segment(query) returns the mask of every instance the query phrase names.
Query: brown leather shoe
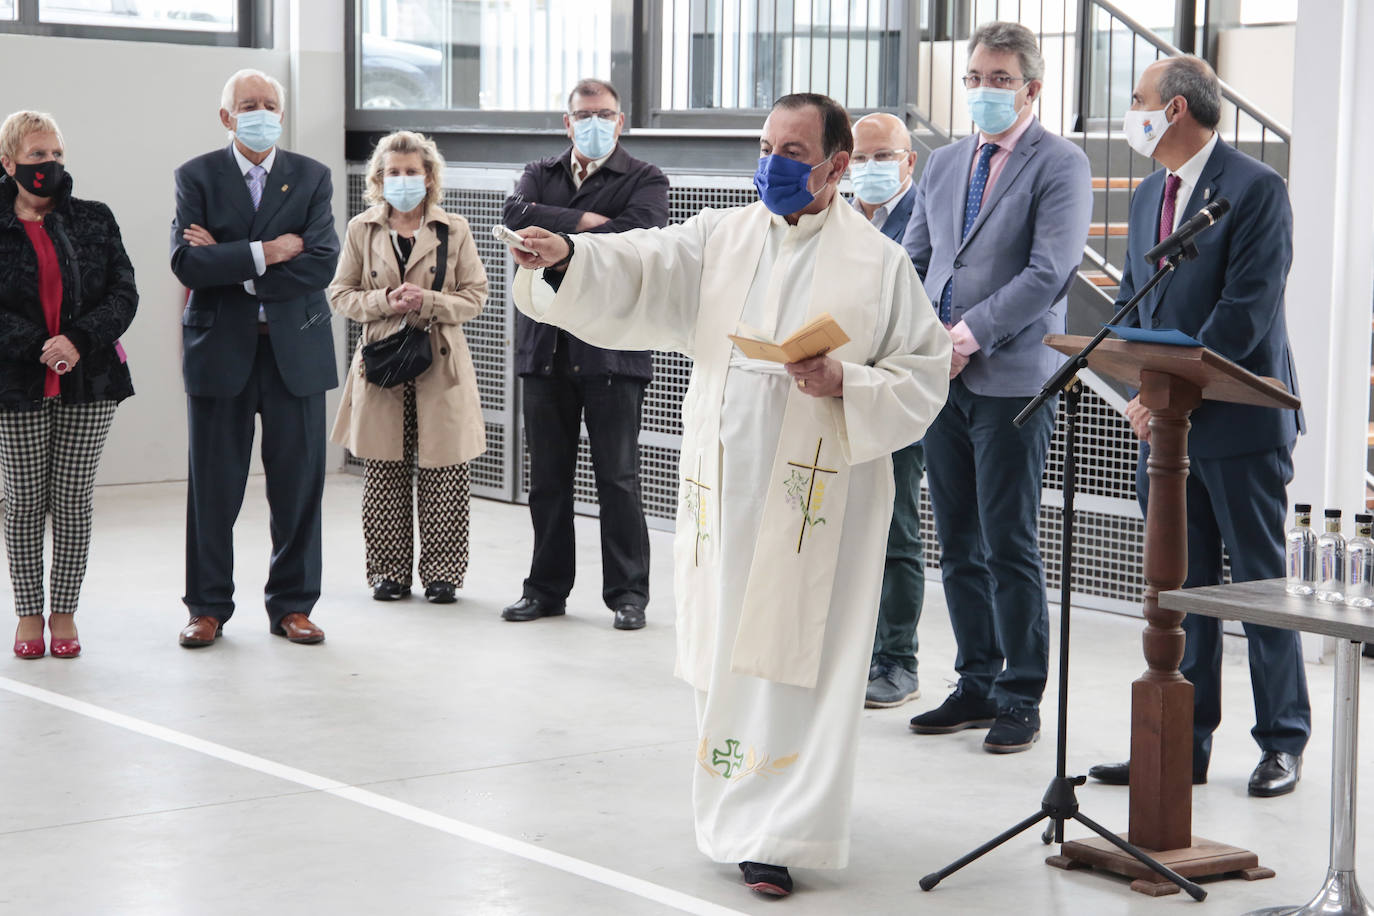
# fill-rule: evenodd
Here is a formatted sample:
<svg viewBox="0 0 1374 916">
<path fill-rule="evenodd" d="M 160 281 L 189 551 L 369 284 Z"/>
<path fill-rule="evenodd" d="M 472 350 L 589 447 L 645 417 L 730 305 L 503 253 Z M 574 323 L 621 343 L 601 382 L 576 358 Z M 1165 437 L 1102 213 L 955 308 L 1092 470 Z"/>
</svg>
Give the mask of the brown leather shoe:
<svg viewBox="0 0 1374 916">
<path fill-rule="evenodd" d="M 310 644 L 322 642 L 325 638 L 324 631 L 314 625 L 304 613 L 293 613 L 285 616 L 279 625 L 271 628 L 271 634 L 285 637 L 293 643 Z"/>
<path fill-rule="evenodd" d="M 222 633 L 222 623 L 216 618 L 208 616 L 191 616 L 186 627 L 180 631 L 179 640 L 180 645 L 187 648 L 193 648 L 210 646 Z"/>
</svg>

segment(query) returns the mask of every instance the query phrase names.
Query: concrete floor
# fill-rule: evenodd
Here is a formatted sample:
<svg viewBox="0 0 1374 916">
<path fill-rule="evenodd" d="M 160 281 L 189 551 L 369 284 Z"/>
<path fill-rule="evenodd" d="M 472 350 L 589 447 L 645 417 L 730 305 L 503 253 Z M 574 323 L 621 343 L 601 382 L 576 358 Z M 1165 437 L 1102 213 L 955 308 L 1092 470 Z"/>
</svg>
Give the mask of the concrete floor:
<svg viewBox="0 0 1374 916">
<path fill-rule="evenodd" d="M 1137 914 L 1192 911 L 1188 897 L 1145 898 L 1117 878 L 1045 867 L 1046 848 L 1029 832 L 925 894 L 916 880 L 1035 810 L 1055 765 L 1052 730 L 1028 753 L 999 758 L 981 751 L 982 732 L 918 738 L 905 727 L 909 716 L 940 703 L 952 680 L 953 641 L 939 588 L 931 588 L 921 629 L 923 698 L 899 709 L 864 712 L 851 867 L 841 872 L 796 871 L 797 893 L 785 903 L 756 897 L 742 887 L 735 866 L 712 864 L 695 850 L 688 792 L 695 747 L 691 690 L 674 678 L 669 536 L 653 532 L 653 599 L 645 631 L 617 633 L 600 601 L 595 520 L 578 519 L 582 577 L 565 618 L 515 625 L 499 620 L 499 608 L 518 596 L 531 542 L 524 508 L 474 500 L 471 574 L 456 606 L 373 603 L 363 581 L 358 478 L 338 475 L 326 489 L 325 593 L 314 617 L 329 633 L 323 646 L 296 646 L 269 635 L 258 596 L 268 551 L 261 478 L 254 478 L 237 533 L 241 607 L 217 646 L 180 650 L 184 486 L 177 484 L 101 488 L 79 626 L 86 652 L 80 660 L 0 661 L 0 864 L 0 914 L 613 914 L 789 912 L 793 914 Z M 1315 722 L 1304 783 L 1285 799 L 1249 800 L 1244 783 L 1256 760 L 1245 658 L 1226 655 L 1226 711 L 1208 785 L 1194 792 L 1194 833 L 1254 849 L 1279 875 L 1270 881 L 1212 881 L 1206 911 L 1229 914 L 1308 899 L 1323 879 L 1327 856 L 1332 668 L 1309 665 Z M 1130 680 L 1143 670 L 1136 620 L 1083 611 L 1076 615 L 1069 769 L 1125 757 Z M 1126 791 L 1091 784 L 1079 792 L 1084 812 L 1115 829 L 1126 829 Z"/>
</svg>

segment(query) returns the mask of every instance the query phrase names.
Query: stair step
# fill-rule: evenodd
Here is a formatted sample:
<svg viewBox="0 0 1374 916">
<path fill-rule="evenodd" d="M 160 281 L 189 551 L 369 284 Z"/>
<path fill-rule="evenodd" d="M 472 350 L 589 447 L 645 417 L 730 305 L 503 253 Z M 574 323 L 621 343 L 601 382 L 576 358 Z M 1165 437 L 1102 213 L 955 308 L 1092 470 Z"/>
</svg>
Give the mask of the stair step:
<svg viewBox="0 0 1374 916">
<path fill-rule="evenodd" d="M 1097 270 L 1085 270 L 1080 272 L 1081 277 L 1082 276 L 1095 286 L 1101 288 L 1110 288 L 1117 287 L 1119 284 L 1117 280 L 1105 272 Z M 1371 371 L 1371 384 L 1374 385 L 1374 368 Z"/>
<path fill-rule="evenodd" d="M 1129 227 L 1127 222 L 1113 222 L 1111 223 L 1094 223 L 1090 224 L 1089 238 L 1116 237 L 1124 238 L 1128 235 Z"/>
<path fill-rule="evenodd" d="M 1128 178 L 1118 177 L 1092 177 L 1092 190 L 1134 190 L 1144 181 L 1143 177 Z"/>
<path fill-rule="evenodd" d="M 1368 424 L 1368 435 L 1367 442 L 1369 447 L 1374 447 L 1374 422 Z"/>
</svg>

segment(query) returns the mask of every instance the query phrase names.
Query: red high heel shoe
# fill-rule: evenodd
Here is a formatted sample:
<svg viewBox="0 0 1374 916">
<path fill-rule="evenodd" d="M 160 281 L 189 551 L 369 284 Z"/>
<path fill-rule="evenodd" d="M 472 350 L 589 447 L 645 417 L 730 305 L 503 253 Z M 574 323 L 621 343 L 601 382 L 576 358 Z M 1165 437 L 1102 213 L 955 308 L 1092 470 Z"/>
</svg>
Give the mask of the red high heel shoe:
<svg viewBox="0 0 1374 916">
<path fill-rule="evenodd" d="M 13 648 L 14 654 L 21 659 L 35 659 L 43 657 L 46 653 L 44 637 L 40 636 L 39 638 L 30 640 L 20 640 L 16 639 Z"/>
<path fill-rule="evenodd" d="M 81 653 L 82 648 L 78 638 L 65 639 L 53 638 L 51 641 L 51 652 L 54 658 L 58 658 L 69 659 L 78 657 Z"/>
</svg>

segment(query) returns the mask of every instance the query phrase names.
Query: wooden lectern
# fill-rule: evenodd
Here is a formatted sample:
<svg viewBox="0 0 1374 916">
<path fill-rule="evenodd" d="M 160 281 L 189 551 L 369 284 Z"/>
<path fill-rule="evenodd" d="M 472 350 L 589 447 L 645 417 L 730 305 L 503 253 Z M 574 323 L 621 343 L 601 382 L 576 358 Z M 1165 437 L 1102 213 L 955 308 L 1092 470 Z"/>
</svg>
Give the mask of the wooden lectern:
<svg viewBox="0 0 1374 916">
<path fill-rule="evenodd" d="M 1178 670 L 1184 654 L 1183 613 L 1160 608 L 1158 593 L 1181 587 L 1187 574 L 1186 480 L 1188 475 L 1187 439 L 1190 413 L 1205 399 L 1297 410 L 1301 402 L 1277 380 L 1256 376 L 1209 349 L 1131 342 L 1107 338 L 1088 356 L 1088 368 L 1138 389 L 1141 404 L 1150 410 L 1149 496 L 1144 547 L 1144 653 L 1148 668 L 1132 685 L 1129 827 L 1127 839 L 1185 877 L 1194 878 L 1235 873 L 1250 880 L 1274 876 L 1271 870 L 1260 867 L 1255 853 L 1192 836 L 1191 825 L 1193 686 Z M 1176 893 L 1179 889 L 1102 839 L 1067 842 L 1049 863 L 1063 867 L 1093 866 L 1134 878 L 1132 889 L 1152 895 Z M 1090 341 L 1086 336 L 1048 335 L 1044 343 L 1072 357 Z"/>
</svg>

